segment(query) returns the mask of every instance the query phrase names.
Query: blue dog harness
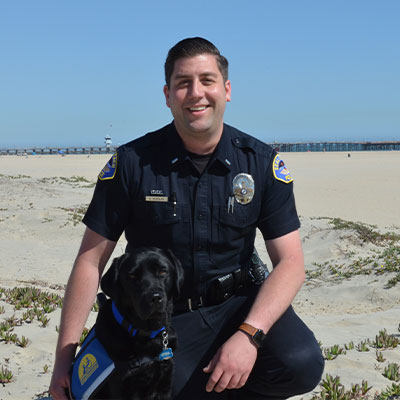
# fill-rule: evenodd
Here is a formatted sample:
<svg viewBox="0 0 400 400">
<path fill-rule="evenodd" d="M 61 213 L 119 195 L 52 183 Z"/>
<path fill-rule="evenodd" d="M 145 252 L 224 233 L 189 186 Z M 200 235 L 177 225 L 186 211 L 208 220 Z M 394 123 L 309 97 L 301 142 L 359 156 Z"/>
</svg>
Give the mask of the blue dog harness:
<svg viewBox="0 0 400 400">
<path fill-rule="evenodd" d="M 108 379 L 115 370 L 116 366 L 114 362 L 109 356 L 103 346 L 98 339 L 96 335 L 96 325 L 94 325 L 85 339 L 73 363 L 71 375 L 71 393 L 73 398 L 86 400 L 99 389 L 100 385 Z M 167 360 L 173 357 L 172 349 L 168 347 L 168 334 L 164 326 L 158 330 L 151 331 L 149 335 L 149 339 L 154 339 L 157 335 L 162 334 L 163 342 L 163 349 L 157 358 L 143 358 L 136 360 L 130 360 L 126 363 L 131 367 L 138 367 L 146 363 L 157 360 Z M 139 332 L 121 315 L 114 302 L 112 302 L 112 309 L 114 317 L 119 324 L 125 328 L 133 338 Z M 118 365 L 123 365 L 123 362 Z"/>
</svg>

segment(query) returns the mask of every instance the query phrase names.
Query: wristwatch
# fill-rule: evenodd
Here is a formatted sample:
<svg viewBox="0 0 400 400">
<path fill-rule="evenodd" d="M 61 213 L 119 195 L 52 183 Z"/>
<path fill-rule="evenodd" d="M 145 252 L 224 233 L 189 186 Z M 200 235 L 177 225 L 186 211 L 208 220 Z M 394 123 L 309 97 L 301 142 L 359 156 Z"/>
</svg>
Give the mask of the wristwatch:
<svg viewBox="0 0 400 400">
<path fill-rule="evenodd" d="M 251 325 L 247 323 L 242 323 L 239 327 L 239 329 L 249 335 L 256 346 L 258 349 L 261 345 L 263 340 L 265 339 L 266 335 L 261 329 L 256 328 Z"/>
</svg>

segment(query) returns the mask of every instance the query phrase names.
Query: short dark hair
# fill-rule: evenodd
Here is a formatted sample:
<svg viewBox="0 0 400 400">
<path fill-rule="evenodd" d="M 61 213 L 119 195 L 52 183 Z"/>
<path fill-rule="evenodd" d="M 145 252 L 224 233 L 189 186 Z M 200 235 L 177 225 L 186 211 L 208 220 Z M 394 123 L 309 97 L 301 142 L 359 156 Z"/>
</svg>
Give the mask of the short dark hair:
<svg viewBox="0 0 400 400">
<path fill-rule="evenodd" d="M 167 56 L 164 67 L 166 84 L 169 88 L 171 78 L 176 60 L 180 58 L 188 57 L 192 57 L 203 54 L 211 54 L 216 56 L 217 64 L 225 83 L 228 78 L 228 60 L 223 56 L 215 45 L 206 39 L 199 37 L 192 38 L 187 38 L 182 40 L 170 49 Z"/>
</svg>

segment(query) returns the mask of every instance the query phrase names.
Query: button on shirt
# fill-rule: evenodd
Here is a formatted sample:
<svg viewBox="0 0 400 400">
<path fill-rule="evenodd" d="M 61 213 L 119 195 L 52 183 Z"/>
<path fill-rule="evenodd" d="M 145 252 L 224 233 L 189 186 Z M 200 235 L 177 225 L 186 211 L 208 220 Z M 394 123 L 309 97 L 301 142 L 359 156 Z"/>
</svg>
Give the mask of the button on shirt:
<svg viewBox="0 0 400 400">
<path fill-rule="evenodd" d="M 185 282 L 181 292 L 181 298 L 201 295 L 213 279 L 233 271 L 248 262 L 253 251 L 256 229 L 259 228 L 266 240 L 276 238 L 299 228 L 300 224 L 296 211 L 293 193 L 293 183 L 285 183 L 275 179 L 273 172 L 273 161 L 276 154 L 272 148 L 258 140 L 225 124 L 220 142 L 202 174 L 195 168 L 176 130 L 172 123 L 159 130 L 146 135 L 118 148 L 114 161 L 112 173 L 98 180 L 93 197 L 83 221 L 88 227 L 109 240 L 116 241 L 124 231 L 129 247 L 153 246 L 171 249 L 182 264 L 185 272 Z M 238 201 L 232 182 L 240 174 L 248 174 L 254 183 L 254 191 L 248 204 Z"/>
</svg>

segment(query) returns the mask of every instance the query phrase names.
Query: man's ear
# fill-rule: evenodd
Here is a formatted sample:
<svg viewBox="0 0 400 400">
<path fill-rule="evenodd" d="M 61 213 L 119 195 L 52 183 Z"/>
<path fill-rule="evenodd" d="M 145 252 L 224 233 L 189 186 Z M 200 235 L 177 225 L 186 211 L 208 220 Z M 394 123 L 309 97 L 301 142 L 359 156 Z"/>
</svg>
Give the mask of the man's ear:
<svg viewBox="0 0 400 400">
<path fill-rule="evenodd" d="M 118 288 L 118 278 L 121 266 L 127 255 L 123 253 L 123 255 L 119 257 L 114 259 L 111 265 L 107 271 L 104 275 L 101 280 L 101 288 L 104 293 L 115 301 L 120 291 Z"/>
<path fill-rule="evenodd" d="M 226 99 L 227 102 L 230 102 L 231 100 L 231 85 L 230 80 L 227 80 L 224 85 L 225 85 Z"/>
<path fill-rule="evenodd" d="M 164 86 L 163 90 L 166 101 L 167 108 L 168 107 L 170 107 L 169 96 L 169 89 L 167 85 L 164 85 Z"/>
</svg>

